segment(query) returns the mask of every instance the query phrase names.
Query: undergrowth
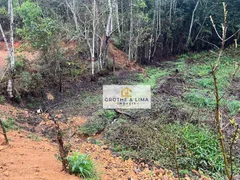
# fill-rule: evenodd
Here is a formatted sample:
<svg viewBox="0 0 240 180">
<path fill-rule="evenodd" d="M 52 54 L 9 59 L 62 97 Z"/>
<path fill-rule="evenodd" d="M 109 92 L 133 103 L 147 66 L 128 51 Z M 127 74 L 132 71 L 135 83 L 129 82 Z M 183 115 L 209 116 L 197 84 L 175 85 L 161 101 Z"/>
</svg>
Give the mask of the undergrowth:
<svg viewBox="0 0 240 180">
<path fill-rule="evenodd" d="M 147 76 L 146 78 L 143 74 L 139 74 L 139 80 L 141 82 L 137 84 L 141 85 L 151 85 L 151 87 L 155 87 L 158 79 L 165 76 L 169 75 L 169 71 L 163 69 L 157 68 L 146 68 L 146 72 Z"/>
<path fill-rule="evenodd" d="M 14 119 L 10 118 L 9 118 L 5 121 L 3 121 L 3 124 L 7 131 L 12 130 L 17 130 L 18 128 L 18 126 L 16 124 Z"/>
<path fill-rule="evenodd" d="M 173 160 L 174 144 L 177 148 L 177 154 L 179 167 L 181 172 L 190 171 L 193 169 L 200 170 L 206 174 L 219 178 L 224 172 L 224 165 L 219 147 L 219 143 L 215 132 L 211 131 L 207 126 L 198 126 L 191 124 L 182 124 L 176 123 L 164 125 L 157 122 L 148 121 L 140 124 L 126 124 L 121 127 L 117 127 L 108 134 L 107 139 L 115 145 L 113 150 L 117 152 L 125 158 L 143 158 L 150 162 L 154 161 L 158 164 L 162 166 L 175 169 L 175 165 Z"/>
<path fill-rule="evenodd" d="M 99 133 L 104 130 L 109 123 L 113 121 L 113 120 L 116 116 L 116 112 L 111 110 L 103 110 L 105 111 L 99 110 L 101 111 L 94 112 L 92 116 L 86 123 L 79 127 L 79 133 L 81 134 L 90 135 L 94 135 L 98 133 Z"/>
</svg>

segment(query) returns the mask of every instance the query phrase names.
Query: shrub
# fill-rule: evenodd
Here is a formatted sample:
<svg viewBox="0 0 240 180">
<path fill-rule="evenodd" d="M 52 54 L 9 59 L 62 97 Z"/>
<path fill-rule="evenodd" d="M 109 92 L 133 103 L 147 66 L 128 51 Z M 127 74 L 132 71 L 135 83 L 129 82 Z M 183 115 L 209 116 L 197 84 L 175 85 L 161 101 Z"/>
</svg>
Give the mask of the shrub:
<svg viewBox="0 0 240 180">
<path fill-rule="evenodd" d="M 3 121 L 3 124 L 7 131 L 10 130 L 14 130 L 18 129 L 17 124 L 16 126 L 14 119 L 10 118 L 9 118 L 5 121 Z"/>
<path fill-rule="evenodd" d="M 3 104 L 5 101 L 5 97 L 1 95 L 0 96 L 0 104 Z"/>
<path fill-rule="evenodd" d="M 73 155 L 68 157 L 69 164 L 70 168 L 70 171 L 74 174 L 80 176 L 78 177 L 87 178 L 93 178 L 97 177 L 96 170 L 95 171 L 95 166 L 90 157 L 89 156 L 89 155 L 84 154 L 80 154 L 77 150 Z"/>
<path fill-rule="evenodd" d="M 117 115 L 116 114 L 115 112 L 110 110 L 105 110 L 107 111 L 99 111 L 93 114 L 93 115 L 83 126 L 79 127 L 79 132 L 87 135 L 94 135 L 104 130 L 109 123 L 112 122 L 113 118 Z"/>
</svg>

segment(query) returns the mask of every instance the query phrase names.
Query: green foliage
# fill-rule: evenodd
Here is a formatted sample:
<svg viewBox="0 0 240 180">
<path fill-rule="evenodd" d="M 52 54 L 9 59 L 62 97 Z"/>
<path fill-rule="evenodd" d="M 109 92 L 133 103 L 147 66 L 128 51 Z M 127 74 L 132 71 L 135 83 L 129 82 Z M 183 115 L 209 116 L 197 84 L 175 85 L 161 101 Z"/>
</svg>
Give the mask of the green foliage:
<svg viewBox="0 0 240 180">
<path fill-rule="evenodd" d="M 5 8 L 1 8 L 0 6 L 0 22 L 4 30 L 8 30 L 10 25 L 9 22 L 9 16 L 7 10 Z"/>
<path fill-rule="evenodd" d="M 93 114 L 93 115 L 84 125 L 79 127 L 79 133 L 81 134 L 94 135 L 104 130 L 109 123 L 113 121 L 113 119 L 116 115 L 117 114 L 113 111 L 109 110 L 104 110 L 106 111 L 99 111 Z"/>
<path fill-rule="evenodd" d="M 16 79 L 15 84 L 17 88 L 18 92 L 18 93 L 22 94 L 32 92 L 39 92 L 41 90 L 42 84 L 42 77 L 40 73 L 33 74 L 29 74 L 31 73 L 27 71 L 21 71 L 19 75 L 19 79 Z"/>
<path fill-rule="evenodd" d="M 43 18 L 42 11 L 40 7 L 34 3 L 29 1 L 27 1 L 20 6 L 22 7 L 18 7 L 17 10 L 18 13 L 23 20 L 23 27 L 18 29 L 17 31 L 19 35 L 29 42 L 30 42 L 31 46 L 37 49 L 39 49 L 45 52 L 47 51 L 49 45 L 50 46 L 54 40 L 53 36 L 56 31 L 57 31 L 57 27 L 56 23 L 53 19 L 49 18 Z"/>
<path fill-rule="evenodd" d="M 86 178 L 97 178 L 96 169 L 95 171 L 95 166 L 90 157 L 88 156 L 90 155 L 82 154 L 81 154 L 77 151 L 73 153 L 73 155 L 68 157 L 68 159 L 70 167 L 70 171 L 75 174 L 85 179 Z"/>
<path fill-rule="evenodd" d="M 34 134 L 28 134 L 27 138 L 28 136 L 28 138 L 34 140 L 32 141 L 37 141 L 37 142 L 41 141 L 41 137 L 38 136 Z"/>
<path fill-rule="evenodd" d="M 228 100 L 230 101 L 226 101 L 227 105 L 228 108 L 231 116 L 233 116 L 237 114 L 239 111 L 240 113 L 240 101 L 238 100 Z"/>
<path fill-rule="evenodd" d="M 154 161 L 162 166 L 170 168 L 175 168 L 175 164 L 173 156 L 176 149 L 178 160 L 179 168 L 185 172 L 191 171 L 193 169 L 198 169 L 210 175 L 221 177 L 224 172 L 224 165 L 218 140 L 217 134 L 204 126 L 203 127 L 190 124 L 185 124 L 181 125 L 180 123 L 162 124 L 159 121 L 149 120 L 146 122 L 140 122 L 135 124 L 131 123 L 126 123 L 119 127 L 119 126 L 106 135 L 107 139 L 114 143 L 114 150 L 126 158 L 143 158 L 148 161 Z"/>
<path fill-rule="evenodd" d="M 146 85 L 152 85 L 150 86 L 155 87 L 158 79 L 161 77 L 163 77 L 169 75 L 169 72 L 166 70 L 165 70 L 158 68 L 146 68 L 147 77 L 146 78 L 143 74 L 139 74 L 139 80 L 143 82 L 139 84 Z"/>
<path fill-rule="evenodd" d="M 3 121 L 3 124 L 7 131 L 11 130 L 15 130 L 19 128 L 18 127 L 15 123 L 15 120 L 11 118 L 9 118 L 5 121 Z"/>
<path fill-rule="evenodd" d="M 4 96 L 0 95 L 0 104 L 3 104 L 5 101 L 6 100 Z"/>
<path fill-rule="evenodd" d="M 184 168 L 190 169 L 188 168 L 194 167 L 194 169 L 198 169 L 202 171 L 204 171 L 211 174 L 211 173 L 215 173 L 220 174 L 218 175 L 224 174 L 224 165 L 223 161 L 220 147 L 218 139 L 216 133 L 212 132 L 206 127 L 200 127 L 194 126 L 190 124 L 191 125 L 185 125 L 183 128 L 183 137 L 186 144 L 186 150 L 185 155 L 186 153 L 187 157 L 182 159 L 181 157 L 179 160 L 179 164 Z"/>
<path fill-rule="evenodd" d="M 18 96 L 25 95 L 23 94 L 30 93 L 38 93 L 42 90 L 43 84 L 42 76 L 39 72 L 33 73 L 32 74 L 31 70 L 34 66 L 33 62 L 32 65 L 26 58 L 22 56 L 18 56 L 17 59 L 15 66 L 15 74 L 17 78 L 15 80 L 15 89 L 17 90 Z"/>
<path fill-rule="evenodd" d="M 191 89 L 189 93 L 185 93 L 185 95 L 184 97 L 186 101 L 195 107 L 200 108 L 208 108 L 213 109 L 215 107 L 215 103 L 214 96 L 209 96 L 211 95 L 209 91 L 203 91 L 202 89 L 202 91 L 195 89 Z"/>
<path fill-rule="evenodd" d="M 104 112 L 104 116 L 108 119 L 112 119 L 111 120 L 115 117 L 116 117 L 116 112 L 112 110 L 107 110 Z"/>
</svg>

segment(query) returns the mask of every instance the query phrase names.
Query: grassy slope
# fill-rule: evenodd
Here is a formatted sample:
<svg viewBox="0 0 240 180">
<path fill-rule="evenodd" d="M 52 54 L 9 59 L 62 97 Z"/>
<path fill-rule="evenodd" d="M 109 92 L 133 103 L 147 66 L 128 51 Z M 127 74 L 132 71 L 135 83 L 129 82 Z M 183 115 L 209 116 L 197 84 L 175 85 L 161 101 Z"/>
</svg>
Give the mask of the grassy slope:
<svg viewBox="0 0 240 180">
<path fill-rule="evenodd" d="M 155 164 L 174 169 L 175 167 L 172 154 L 173 150 L 177 152 L 181 173 L 190 173 L 192 169 L 197 169 L 202 171 L 210 176 L 221 179 L 224 168 L 214 126 L 214 103 L 213 81 L 210 73 L 211 69 L 210 64 L 213 64 L 216 56 L 208 52 L 197 54 L 181 55 L 176 61 L 168 62 L 164 62 L 161 67 L 146 67 L 147 76 L 140 74 L 131 74 L 123 78 L 122 76 L 102 78 L 96 83 L 82 84 L 76 84 L 76 91 L 71 93 L 78 94 L 71 99 L 67 97 L 63 107 L 59 107 L 72 114 L 82 114 L 90 116 L 89 120 L 84 126 L 79 128 L 80 133 L 92 135 L 102 131 L 107 127 L 104 135 L 106 143 L 109 143 L 113 150 L 125 158 L 145 159 L 150 165 Z M 152 110 L 148 111 L 142 110 L 132 110 L 128 112 L 135 118 L 131 119 L 123 115 L 116 115 L 113 111 L 107 110 L 103 110 L 101 101 L 102 87 L 105 84 L 147 84 L 153 86 Z M 221 103 L 221 110 L 223 119 L 227 122 L 231 118 L 237 114 L 240 108 L 240 99 L 234 88 L 239 87 L 239 83 L 240 74 L 237 73 L 235 85 L 228 88 L 229 92 L 223 99 Z M 238 51 L 234 50 L 228 51 L 225 54 L 220 65 L 217 75 L 219 82 L 220 93 L 222 94 L 229 85 L 230 78 L 233 71 L 233 61 L 239 57 Z M 236 159 L 236 163 L 240 162 L 239 155 Z M 175 74 L 175 69 L 179 70 L 179 74 Z M 113 118 L 115 123 L 112 124 Z M 239 168 L 236 172 L 239 172 Z"/>
</svg>

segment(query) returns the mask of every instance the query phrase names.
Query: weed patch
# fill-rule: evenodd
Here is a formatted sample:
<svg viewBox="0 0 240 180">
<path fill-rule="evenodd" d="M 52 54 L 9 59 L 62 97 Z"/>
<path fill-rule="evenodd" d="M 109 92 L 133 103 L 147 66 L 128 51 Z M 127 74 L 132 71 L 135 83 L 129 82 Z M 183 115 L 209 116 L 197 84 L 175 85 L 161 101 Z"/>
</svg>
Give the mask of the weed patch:
<svg viewBox="0 0 240 180">
<path fill-rule="evenodd" d="M 141 83 L 138 84 L 145 85 L 151 85 L 151 87 L 155 87 L 158 79 L 165 76 L 169 75 L 169 72 L 165 70 L 158 68 L 146 68 L 147 77 L 146 78 L 143 74 L 139 74 L 139 79 Z"/>
<path fill-rule="evenodd" d="M 94 163 L 93 162 L 89 156 L 90 155 L 85 154 L 81 154 L 77 151 L 78 152 L 74 152 L 73 155 L 68 157 L 69 164 L 70 168 L 70 171 L 74 174 L 85 179 L 86 178 L 93 178 L 97 179 L 97 176 Z"/>
<path fill-rule="evenodd" d="M 126 158 L 136 158 L 140 157 L 143 158 L 149 162 L 153 161 L 162 166 L 170 168 L 175 168 L 175 164 L 172 155 L 175 145 L 177 148 L 178 163 L 182 171 L 190 171 L 193 169 L 198 169 L 210 175 L 221 177 L 221 175 L 224 171 L 224 166 L 218 141 L 216 134 L 206 127 L 201 127 L 190 124 L 182 124 L 176 123 L 165 125 L 162 124 L 158 121 L 150 121 L 133 124 L 126 123 L 121 127 L 117 127 L 107 134 L 106 138 L 115 145 L 113 150 L 118 152 Z"/>
<path fill-rule="evenodd" d="M 93 115 L 84 125 L 79 127 L 79 133 L 81 134 L 90 135 L 94 135 L 98 133 L 99 133 L 104 130 L 109 123 L 111 123 L 116 116 L 116 115 L 115 111 L 107 110 L 103 111 L 99 111 L 93 114 Z"/>
</svg>

